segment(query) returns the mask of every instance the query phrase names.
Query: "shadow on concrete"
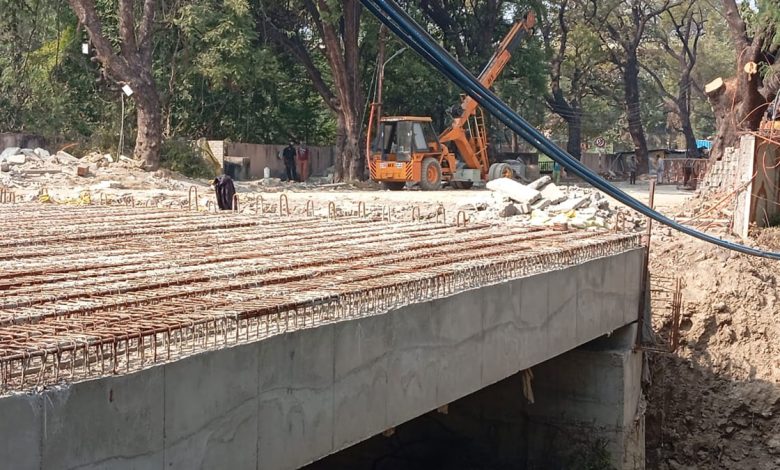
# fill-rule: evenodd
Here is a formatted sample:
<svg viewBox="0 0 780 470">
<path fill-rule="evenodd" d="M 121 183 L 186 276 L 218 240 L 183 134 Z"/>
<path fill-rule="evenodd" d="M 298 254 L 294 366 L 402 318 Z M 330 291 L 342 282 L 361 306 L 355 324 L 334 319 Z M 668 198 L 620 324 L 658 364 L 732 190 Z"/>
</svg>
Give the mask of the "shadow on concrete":
<svg viewBox="0 0 780 470">
<path fill-rule="evenodd" d="M 644 461 L 643 442 L 643 419 L 635 417 L 640 401 L 641 356 L 631 351 L 636 329 L 630 326 L 534 367 L 531 393 L 526 386 L 531 375 L 519 373 L 437 410 L 426 414 L 308 466 L 309 470 L 344 469 L 348 470 L 443 469 L 592 469 L 604 470 L 616 468 L 613 463 L 631 461 L 631 465 L 620 468 L 640 468 Z"/>
</svg>

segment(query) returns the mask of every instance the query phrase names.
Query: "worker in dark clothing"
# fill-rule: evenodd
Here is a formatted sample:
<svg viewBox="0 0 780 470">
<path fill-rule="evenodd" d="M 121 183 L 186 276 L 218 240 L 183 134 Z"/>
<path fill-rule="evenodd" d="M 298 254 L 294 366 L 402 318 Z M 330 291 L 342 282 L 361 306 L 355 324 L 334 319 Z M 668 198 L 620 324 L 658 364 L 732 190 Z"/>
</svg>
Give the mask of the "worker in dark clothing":
<svg viewBox="0 0 780 470">
<path fill-rule="evenodd" d="M 637 163 L 635 155 L 629 155 L 626 157 L 627 161 L 627 169 L 629 173 L 629 184 L 634 185 L 636 184 L 637 167 Z"/>
<path fill-rule="evenodd" d="M 227 175 L 222 175 L 222 176 L 215 178 L 212 184 L 215 190 L 218 206 L 220 210 L 233 210 L 233 199 L 236 192 L 232 179 Z"/>
<path fill-rule="evenodd" d="M 694 165 L 694 161 L 690 158 L 686 158 L 683 163 L 683 172 L 684 178 L 683 183 L 683 187 L 688 187 L 693 173 Z"/>
<path fill-rule="evenodd" d="M 297 151 L 292 142 L 290 142 L 289 146 L 284 149 L 282 153 L 283 158 L 283 162 L 285 166 L 287 179 L 289 181 L 298 181 L 298 178 L 296 170 L 296 160 Z"/>
</svg>

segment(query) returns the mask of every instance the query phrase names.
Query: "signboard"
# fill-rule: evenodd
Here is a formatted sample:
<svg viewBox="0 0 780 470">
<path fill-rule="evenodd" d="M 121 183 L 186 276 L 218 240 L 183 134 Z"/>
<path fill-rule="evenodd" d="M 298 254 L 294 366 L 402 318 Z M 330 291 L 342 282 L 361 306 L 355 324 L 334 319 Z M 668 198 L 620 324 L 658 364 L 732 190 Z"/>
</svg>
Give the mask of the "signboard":
<svg viewBox="0 0 780 470">
<path fill-rule="evenodd" d="M 604 138 L 602 137 L 597 137 L 594 142 L 595 146 L 599 148 L 603 148 L 606 146 L 606 142 Z"/>
</svg>

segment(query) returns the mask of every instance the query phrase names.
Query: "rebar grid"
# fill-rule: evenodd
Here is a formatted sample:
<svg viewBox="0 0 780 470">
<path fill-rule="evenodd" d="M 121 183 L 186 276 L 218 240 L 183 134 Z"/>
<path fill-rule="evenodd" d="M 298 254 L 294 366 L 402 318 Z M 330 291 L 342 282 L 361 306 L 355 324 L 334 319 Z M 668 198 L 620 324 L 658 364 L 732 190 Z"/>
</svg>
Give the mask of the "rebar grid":
<svg viewBox="0 0 780 470">
<path fill-rule="evenodd" d="M 5 235 L 0 260 L 0 393 L 128 372 L 198 352 L 260 339 L 279 333 L 345 319 L 378 314 L 409 305 L 626 251 L 640 246 L 640 237 L 604 232 L 558 232 L 512 225 L 459 228 L 439 223 L 402 223 L 374 222 L 359 217 L 329 220 L 301 217 L 255 216 L 95 206 L 69 208 L 21 204 L 0 206 L 0 229 Z"/>
</svg>

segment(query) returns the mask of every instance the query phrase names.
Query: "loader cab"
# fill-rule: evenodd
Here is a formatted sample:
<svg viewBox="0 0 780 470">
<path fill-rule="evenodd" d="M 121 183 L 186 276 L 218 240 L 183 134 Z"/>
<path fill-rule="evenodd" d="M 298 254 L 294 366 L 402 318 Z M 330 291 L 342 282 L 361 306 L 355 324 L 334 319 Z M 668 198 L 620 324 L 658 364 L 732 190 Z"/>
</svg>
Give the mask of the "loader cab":
<svg viewBox="0 0 780 470">
<path fill-rule="evenodd" d="M 411 161 L 415 154 L 433 152 L 439 145 L 437 136 L 432 127 L 432 119 L 428 117 L 416 117 L 404 116 L 402 117 L 386 117 L 381 119 L 381 132 L 375 141 L 373 150 L 376 156 L 380 156 L 381 160 L 403 162 Z"/>
</svg>

